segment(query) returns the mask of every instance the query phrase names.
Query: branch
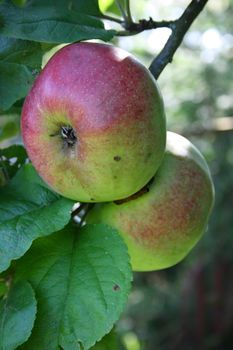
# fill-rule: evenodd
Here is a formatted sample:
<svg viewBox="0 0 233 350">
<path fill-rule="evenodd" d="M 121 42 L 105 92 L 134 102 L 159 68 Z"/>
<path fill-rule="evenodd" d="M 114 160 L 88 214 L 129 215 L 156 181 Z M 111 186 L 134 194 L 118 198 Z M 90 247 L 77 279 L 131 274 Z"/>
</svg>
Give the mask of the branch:
<svg viewBox="0 0 233 350">
<path fill-rule="evenodd" d="M 158 56 L 154 59 L 149 68 L 155 79 L 157 79 L 167 64 L 172 62 L 173 57 L 176 51 L 180 45 L 186 33 L 190 27 L 193 22 L 203 9 L 206 4 L 209 0 L 192 0 L 180 18 L 173 22 L 172 33 L 164 47 Z"/>
<path fill-rule="evenodd" d="M 174 55 L 176 51 L 180 45 L 186 33 L 194 21 L 198 16 L 208 1 L 209 0 L 192 0 L 183 13 L 178 19 L 171 21 L 154 21 L 150 16 L 149 20 L 142 19 L 137 22 L 133 22 L 130 10 L 130 4 L 129 0 L 126 0 L 127 14 L 125 12 L 119 0 L 115 0 L 123 16 L 123 20 L 109 16 L 103 15 L 102 18 L 119 23 L 125 30 L 116 32 L 118 36 L 126 36 L 135 35 L 145 30 L 148 30 L 160 28 L 169 28 L 172 32 L 165 45 L 159 55 L 154 59 L 149 68 L 156 80 L 159 76 L 168 63 L 171 63 Z"/>
<path fill-rule="evenodd" d="M 135 35 L 145 30 L 149 30 L 154 29 L 167 27 L 166 28 L 174 29 L 175 27 L 176 21 L 164 21 L 166 20 L 160 21 L 154 21 L 150 16 L 149 20 L 147 20 L 143 19 L 138 21 L 140 22 L 122 23 L 122 26 L 127 30 L 123 31 L 120 31 L 116 34 L 119 36 L 131 35 Z"/>
</svg>

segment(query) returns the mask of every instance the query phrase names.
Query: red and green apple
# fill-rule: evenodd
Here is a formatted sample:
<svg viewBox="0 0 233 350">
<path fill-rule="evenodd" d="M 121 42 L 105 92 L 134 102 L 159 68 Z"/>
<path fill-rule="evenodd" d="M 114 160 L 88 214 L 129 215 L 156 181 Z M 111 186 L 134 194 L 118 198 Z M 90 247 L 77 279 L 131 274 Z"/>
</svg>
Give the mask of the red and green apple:
<svg viewBox="0 0 233 350">
<path fill-rule="evenodd" d="M 126 52 L 110 45 L 85 42 L 68 45 L 62 48 L 50 59 L 36 80 L 24 103 L 22 115 L 22 134 L 24 143 L 31 161 L 42 178 L 56 191 L 66 197 L 83 202 L 100 202 L 121 199 L 129 196 L 141 189 L 155 174 L 163 158 L 166 140 L 166 132 L 163 102 L 154 78 L 144 66 Z"/>
<path fill-rule="evenodd" d="M 154 177 L 147 186 L 136 194 L 124 200 L 111 203 L 96 204 L 87 217 L 87 223 L 103 223 L 108 224 L 117 229 L 127 244 L 133 270 L 138 271 L 150 271 L 169 267 L 177 263 L 184 258 L 195 245 L 207 228 L 208 219 L 213 205 L 214 197 L 214 189 L 207 163 L 201 154 L 193 144 L 183 137 L 174 133 L 168 132 L 166 150 L 162 163 Z"/>
</svg>

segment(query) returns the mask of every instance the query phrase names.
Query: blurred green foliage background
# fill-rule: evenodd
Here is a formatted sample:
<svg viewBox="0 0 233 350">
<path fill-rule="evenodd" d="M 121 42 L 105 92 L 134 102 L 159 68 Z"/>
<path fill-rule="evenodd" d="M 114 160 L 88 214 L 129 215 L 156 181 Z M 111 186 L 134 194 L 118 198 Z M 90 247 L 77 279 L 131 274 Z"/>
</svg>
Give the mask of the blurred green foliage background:
<svg viewBox="0 0 233 350">
<path fill-rule="evenodd" d="M 125 350 L 200 350 L 204 349 L 233 350 L 233 170 L 233 32 L 233 0 L 209 0 L 208 4 L 186 35 L 183 43 L 176 53 L 173 62 L 165 68 L 158 81 L 164 100 L 166 110 L 168 129 L 182 134 L 190 139 L 206 157 L 214 180 L 216 192 L 216 201 L 208 229 L 203 238 L 185 260 L 174 267 L 162 271 L 146 273 L 135 273 L 133 289 L 128 306 L 117 327 L 117 331 L 120 335 L 121 343 L 120 347 Z M 132 53 L 148 67 L 155 56 L 161 49 L 170 33 L 167 28 L 143 32 L 135 36 L 114 39 L 114 43 Z M 155 20 L 176 19 L 188 4 L 189 0 L 131 0 L 132 13 L 135 20 L 151 17 Z M 0 119 L 0 145 L 4 147 L 20 140 L 19 131 L 19 113 L 21 105 L 19 100 L 19 109 L 15 103 L 15 113 Z M 110 13 L 119 13 L 112 0 L 101 0 L 102 9 Z"/>
<path fill-rule="evenodd" d="M 211 0 L 186 35 L 183 44 L 178 50 L 172 63 L 165 68 L 158 81 L 164 99 L 167 116 L 168 129 L 180 133 L 188 138 L 200 149 L 207 159 L 214 180 L 216 192 L 216 201 L 208 229 L 203 238 L 185 260 L 174 267 L 166 270 L 149 273 L 135 273 L 133 290 L 128 307 L 118 326 L 118 330 L 122 335 L 125 350 L 181 350 L 204 349 L 233 350 L 233 170 L 233 32 L 233 0 Z M 116 44 L 136 55 L 148 67 L 152 60 L 162 47 L 169 34 L 168 28 L 143 32 L 136 36 L 119 39 Z M 157 20 L 177 18 L 190 1 L 182 0 L 155 0 L 135 1 L 131 0 L 133 19 L 150 18 Z M 114 12 L 114 7 L 108 8 Z"/>
</svg>

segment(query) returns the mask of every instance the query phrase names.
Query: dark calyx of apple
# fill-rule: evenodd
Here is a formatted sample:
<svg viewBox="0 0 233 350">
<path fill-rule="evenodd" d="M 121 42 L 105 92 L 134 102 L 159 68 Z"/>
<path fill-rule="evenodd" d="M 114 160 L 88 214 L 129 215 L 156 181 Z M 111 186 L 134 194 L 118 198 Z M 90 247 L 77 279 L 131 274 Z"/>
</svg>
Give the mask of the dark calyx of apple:
<svg viewBox="0 0 233 350">
<path fill-rule="evenodd" d="M 75 131 L 71 126 L 67 125 L 68 126 L 62 126 L 60 132 L 60 134 L 65 146 L 70 147 L 74 146 L 76 144 L 77 140 L 76 132 Z"/>
</svg>

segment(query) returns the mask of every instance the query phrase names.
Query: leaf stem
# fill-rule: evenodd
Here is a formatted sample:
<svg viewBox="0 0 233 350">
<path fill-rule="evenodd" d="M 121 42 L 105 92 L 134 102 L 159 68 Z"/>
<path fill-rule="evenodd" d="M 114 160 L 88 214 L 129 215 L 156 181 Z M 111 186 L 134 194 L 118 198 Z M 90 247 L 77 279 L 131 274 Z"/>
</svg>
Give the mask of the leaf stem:
<svg viewBox="0 0 233 350">
<path fill-rule="evenodd" d="M 126 10 L 128 21 L 128 23 L 132 23 L 133 22 L 131 13 L 130 4 L 130 0 L 125 0 L 126 2 Z"/>
<path fill-rule="evenodd" d="M 128 22 L 128 19 L 127 14 L 126 14 L 124 9 L 120 1 L 121 0 L 115 0 L 116 4 L 118 7 L 124 20 L 125 24 L 129 23 Z"/>
<path fill-rule="evenodd" d="M 122 19 L 110 16 L 110 15 L 103 14 L 98 18 L 100 18 L 114 22 L 121 24 L 125 23 L 124 22 Z"/>
</svg>

